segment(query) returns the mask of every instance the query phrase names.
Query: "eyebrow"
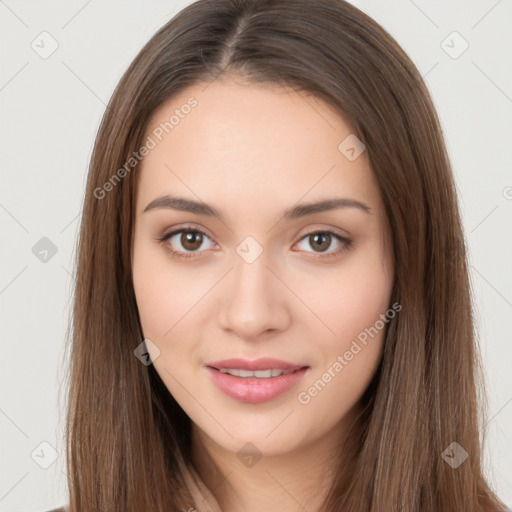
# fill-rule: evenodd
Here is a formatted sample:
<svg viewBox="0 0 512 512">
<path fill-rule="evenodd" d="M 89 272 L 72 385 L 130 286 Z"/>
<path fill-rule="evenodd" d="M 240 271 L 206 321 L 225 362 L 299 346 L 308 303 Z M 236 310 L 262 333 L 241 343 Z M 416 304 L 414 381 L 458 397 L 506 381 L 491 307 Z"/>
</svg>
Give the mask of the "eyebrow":
<svg viewBox="0 0 512 512">
<path fill-rule="evenodd" d="M 355 208 L 369 214 L 371 209 L 368 205 L 358 200 L 347 198 L 332 198 L 301 204 L 293 207 L 285 211 L 283 215 L 284 219 L 291 220 L 318 213 L 343 208 Z M 225 220 L 223 215 L 214 207 L 203 202 L 199 202 L 189 199 L 165 195 L 152 200 L 145 208 L 143 213 L 157 209 L 168 209 L 215 217 L 223 221 Z"/>
</svg>

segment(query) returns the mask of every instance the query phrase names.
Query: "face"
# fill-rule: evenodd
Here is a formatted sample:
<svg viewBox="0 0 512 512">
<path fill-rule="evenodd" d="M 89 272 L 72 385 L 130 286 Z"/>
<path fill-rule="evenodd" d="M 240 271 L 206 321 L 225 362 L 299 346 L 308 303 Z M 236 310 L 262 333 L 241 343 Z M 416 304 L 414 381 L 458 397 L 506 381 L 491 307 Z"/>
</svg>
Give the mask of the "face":
<svg viewBox="0 0 512 512">
<path fill-rule="evenodd" d="M 382 350 L 385 327 L 395 312 L 390 304 L 394 265 L 386 243 L 389 235 L 379 191 L 365 154 L 349 127 L 337 113 L 318 98 L 267 85 L 257 85 L 228 79 L 190 88 L 158 108 L 144 138 L 149 149 L 139 167 L 133 249 L 133 281 L 143 332 L 157 373 L 192 421 L 194 430 L 214 445 L 236 452 L 250 442 L 264 455 L 285 454 L 334 433 L 356 407 L 376 370 Z M 331 207 L 304 208 L 310 204 L 332 199 Z"/>
</svg>

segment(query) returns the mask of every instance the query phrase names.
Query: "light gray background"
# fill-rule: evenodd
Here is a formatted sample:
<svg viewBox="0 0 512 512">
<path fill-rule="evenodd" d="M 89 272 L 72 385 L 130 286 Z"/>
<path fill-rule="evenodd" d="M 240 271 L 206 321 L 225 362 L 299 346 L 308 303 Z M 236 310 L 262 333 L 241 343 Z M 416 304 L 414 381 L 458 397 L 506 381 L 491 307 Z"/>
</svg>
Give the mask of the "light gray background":
<svg viewBox="0 0 512 512">
<path fill-rule="evenodd" d="M 72 261 L 87 167 L 95 134 L 107 101 L 124 71 L 148 38 L 189 1 L 124 1 L 74 0 L 65 2 L 0 0 L 1 67 L 0 72 L 1 167 L 0 210 L 1 239 L 0 286 L 1 340 L 0 371 L 0 512 L 42 511 L 67 502 L 63 434 L 65 394 L 62 383 L 66 361 L 64 343 L 71 301 Z M 456 1 L 362 0 L 352 2 L 382 24 L 401 44 L 424 76 L 440 114 L 455 172 L 470 255 L 475 301 L 489 395 L 489 411 L 485 460 L 490 482 L 507 505 L 512 506 L 512 397 L 510 325 L 512 308 L 511 231 L 512 202 L 511 145 L 512 121 L 511 23 L 512 5 L 511 0 Z M 58 252 L 43 263 L 31 250 L 42 237 L 50 238 Z M 58 44 L 57 50 L 45 60 L 30 45 L 50 48 L 50 38 L 39 35 L 46 30 Z M 470 47 L 455 59 L 465 42 L 452 32 L 457 31 Z"/>
</svg>

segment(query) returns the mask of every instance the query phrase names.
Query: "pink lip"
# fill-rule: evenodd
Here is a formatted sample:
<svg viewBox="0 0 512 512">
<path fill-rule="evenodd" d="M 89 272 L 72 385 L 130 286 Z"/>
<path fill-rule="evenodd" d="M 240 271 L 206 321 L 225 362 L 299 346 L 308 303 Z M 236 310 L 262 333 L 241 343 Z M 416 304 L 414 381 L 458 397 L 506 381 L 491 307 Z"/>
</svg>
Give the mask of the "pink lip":
<svg viewBox="0 0 512 512">
<path fill-rule="evenodd" d="M 244 369 L 253 371 L 271 369 L 296 370 L 303 368 L 308 365 L 300 364 L 294 364 L 284 361 L 272 358 L 262 358 L 251 361 L 238 358 L 233 358 L 225 360 L 212 362 L 205 365 L 205 366 L 217 369 Z"/>
<path fill-rule="evenodd" d="M 232 359 L 210 363 L 206 367 L 213 381 L 218 388 L 229 397 L 241 402 L 250 403 L 259 403 L 268 401 L 284 393 L 295 386 L 304 376 L 309 369 L 306 365 L 295 365 L 274 359 L 265 358 L 253 361 L 237 359 Z M 254 371 L 270 369 L 295 370 L 291 373 L 266 379 L 254 377 L 242 378 L 219 372 L 219 368 L 231 369 L 236 368 Z"/>
</svg>

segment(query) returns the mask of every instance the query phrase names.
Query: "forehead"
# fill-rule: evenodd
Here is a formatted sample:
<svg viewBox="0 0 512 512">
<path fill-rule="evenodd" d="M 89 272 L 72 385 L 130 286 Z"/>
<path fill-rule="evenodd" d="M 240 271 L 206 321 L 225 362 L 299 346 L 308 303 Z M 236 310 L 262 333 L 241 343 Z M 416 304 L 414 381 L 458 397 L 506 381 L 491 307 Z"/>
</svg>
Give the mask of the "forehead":
<svg viewBox="0 0 512 512">
<path fill-rule="evenodd" d="M 255 84 L 227 79 L 190 87 L 161 105 L 153 115 L 145 135 L 153 140 L 154 146 L 144 158 L 140 166 L 139 194 L 145 201 L 166 193 L 197 196 L 207 202 L 217 204 L 231 200 L 239 203 L 242 197 L 248 208 L 251 203 L 291 205 L 301 199 L 310 200 L 338 193 L 345 196 L 358 196 L 366 202 L 377 202 L 376 189 L 365 153 L 351 162 L 340 149 L 340 143 L 353 135 L 351 128 L 333 108 L 310 94 L 267 84 Z"/>
<path fill-rule="evenodd" d="M 272 158 L 278 156 L 277 150 L 287 151 L 294 148 L 292 156 L 298 151 L 297 143 L 302 142 L 306 151 L 315 147 L 325 150 L 331 145 L 331 150 L 337 150 L 337 139 L 341 136 L 351 134 L 351 129 L 334 109 L 321 100 L 305 92 L 299 92 L 272 84 L 256 84 L 227 78 L 209 83 L 190 87 L 161 105 L 153 115 L 147 130 L 148 134 L 160 128 L 161 136 L 171 144 L 173 140 L 176 145 L 185 141 L 201 153 L 215 154 L 219 152 L 235 154 L 242 151 L 249 155 L 263 156 L 263 150 Z"/>
</svg>

